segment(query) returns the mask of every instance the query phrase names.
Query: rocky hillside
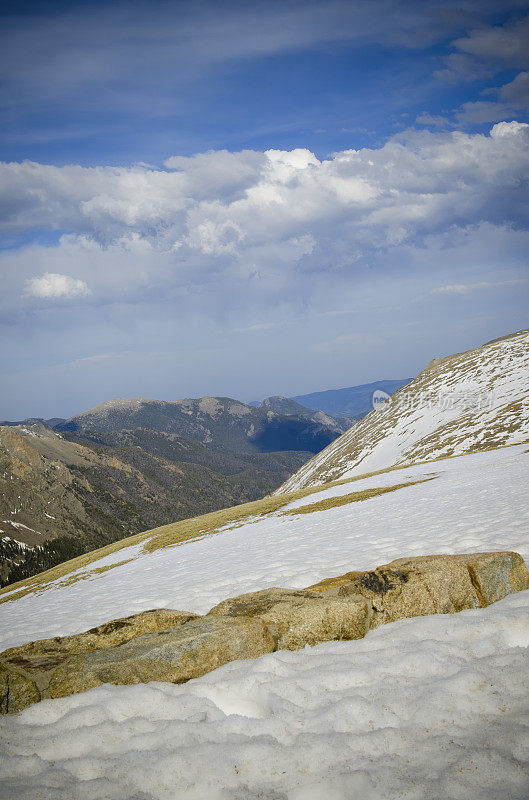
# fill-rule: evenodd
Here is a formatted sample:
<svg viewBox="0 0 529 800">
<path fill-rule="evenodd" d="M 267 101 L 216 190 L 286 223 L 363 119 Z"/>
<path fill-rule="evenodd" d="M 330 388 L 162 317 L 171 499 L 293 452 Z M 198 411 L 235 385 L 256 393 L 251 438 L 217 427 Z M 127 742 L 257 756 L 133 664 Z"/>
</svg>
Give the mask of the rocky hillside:
<svg viewBox="0 0 529 800">
<path fill-rule="evenodd" d="M 260 497 L 270 492 L 311 455 L 307 452 L 229 453 L 171 434 L 145 429 L 99 433 L 87 431 L 85 435 L 61 433 L 36 423 L 32 425 L 0 427 L 0 578 L 15 580 L 71 557 L 142 530 Z"/>
<path fill-rule="evenodd" d="M 54 419 L 55 430 L 36 419 L 0 427 L 0 581 L 18 579 L 86 551 L 144 529 L 259 498 L 271 492 L 309 458 L 342 433 L 350 424 L 293 404 L 287 408 L 255 408 L 228 398 L 207 397 L 168 402 L 140 399 L 108 401 L 69 420 Z"/>
<path fill-rule="evenodd" d="M 398 391 L 388 400 L 381 394 L 379 406 L 353 428 L 308 462 L 279 489 L 281 493 L 398 465 L 409 464 L 527 441 L 529 437 L 529 331 L 525 330 L 491 342 L 471 351 L 433 360 L 419 376 Z"/>
<path fill-rule="evenodd" d="M 230 398 L 216 397 L 204 397 L 199 399 L 185 399 L 174 401 L 158 401 L 141 398 L 127 399 L 116 399 L 105 402 L 58 425 L 56 430 L 69 432 L 88 431 L 107 432 L 128 429 L 144 428 L 174 434 L 208 445 L 238 453 L 250 453 L 295 450 L 316 453 L 336 438 L 343 429 L 343 425 L 324 415 L 320 420 L 303 408 L 303 413 L 281 412 L 267 408 L 255 408 Z"/>
<path fill-rule="evenodd" d="M 322 425 L 341 433 L 349 429 L 354 423 L 355 419 L 339 416 L 333 417 L 321 410 L 313 410 L 304 406 L 292 399 L 281 396 L 271 396 L 259 403 L 257 407 L 275 412 L 281 414 L 293 416 L 313 421 L 316 425 Z"/>
</svg>

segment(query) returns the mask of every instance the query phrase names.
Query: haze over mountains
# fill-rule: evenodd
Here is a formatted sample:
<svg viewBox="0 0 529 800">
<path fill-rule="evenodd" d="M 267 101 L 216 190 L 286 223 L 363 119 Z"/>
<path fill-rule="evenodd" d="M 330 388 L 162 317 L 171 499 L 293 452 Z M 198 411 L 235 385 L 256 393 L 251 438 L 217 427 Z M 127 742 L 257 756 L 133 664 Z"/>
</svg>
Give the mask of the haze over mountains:
<svg viewBox="0 0 529 800">
<path fill-rule="evenodd" d="M 345 388 L 320 391 L 288 398 L 280 396 L 269 397 L 262 401 L 253 401 L 249 404 L 258 407 L 271 408 L 278 411 L 284 409 L 283 413 L 293 413 L 296 408 L 308 409 L 317 412 L 322 412 L 336 419 L 356 420 L 360 419 L 372 410 L 372 397 L 374 391 L 379 390 L 391 394 L 409 382 L 410 378 L 397 380 L 383 380 L 361 385 Z M 290 412 L 286 411 L 287 407 L 293 410 Z"/>
</svg>

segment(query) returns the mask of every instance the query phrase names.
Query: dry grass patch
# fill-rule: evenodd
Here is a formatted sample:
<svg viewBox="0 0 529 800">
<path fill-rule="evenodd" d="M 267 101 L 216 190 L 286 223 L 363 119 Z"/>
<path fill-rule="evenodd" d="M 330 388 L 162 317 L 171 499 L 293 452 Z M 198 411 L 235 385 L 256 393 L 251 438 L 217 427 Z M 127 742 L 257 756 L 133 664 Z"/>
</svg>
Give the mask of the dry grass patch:
<svg viewBox="0 0 529 800">
<path fill-rule="evenodd" d="M 274 513 L 292 501 L 349 481 L 343 480 L 325 486 L 313 487 L 282 495 L 272 496 L 167 525 L 133 535 L 65 562 L 32 577 L 7 586 L 0 590 L 0 603 L 18 599 L 30 593 L 39 593 L 53 587 L 67 585 L 121 565 L 130 559 L 74 575 L 72 573 L 83 570 L 91 564 L 120 551 L 141 544 L 141 552 L 154 552 L 161 548 L 176 546 L 225 530 L 231 530 L 254 519 L 256 521 L 266 515 Z M 65 577 L 69 578 L 66 582 L 54 583 Z"/>
<path fill-rule="evenodd" d="M 436 479 L 435 476 L 419 480 L 386 487 L 377 487 L 343 495 L 330 497 L 315 503 L 312 503 L 295 509 L 283 511 L 281 516 L 288 515 L 306 514 L 330 509 L 351 503 L 363 501 L 379 495 L 391 492 L 406 487 Z"/>
</svg>

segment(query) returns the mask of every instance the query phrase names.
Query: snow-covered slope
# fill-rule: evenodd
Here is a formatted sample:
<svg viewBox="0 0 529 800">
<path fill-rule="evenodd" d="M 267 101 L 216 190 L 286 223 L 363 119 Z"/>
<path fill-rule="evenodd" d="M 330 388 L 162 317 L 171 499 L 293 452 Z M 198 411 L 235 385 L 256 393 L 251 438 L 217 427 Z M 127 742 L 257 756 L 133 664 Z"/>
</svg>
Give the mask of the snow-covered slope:
<svg viewBox="0 0 529 800">
<path fill-rule="evenodd" d="M 416 378 L 398 391 L 386 402 L 381 403 L 358 424 L 305 464 L 279 488 L 278 493 L 287 492 L 398 465 L 416 463 L 442 457 L 474 452 L 487 448 L 527 441 L 529 437 L 529 330 L 525 330 L 470 351 L 435 360 Z"/>
<path fill-rule="evenodd" d="M 0 650 L 34 639 L 76 633 L 107 620 L 157 607 L 177 608 L 203 614 L 226 597 L 274 586 L 301 588 L 324 578 L 354 569 L 369 569 L 401 556 L 512 549 L 529 559 L 529 497 L 527 493 L 529 458 L 526 446 L 517 446 L 395 470 L 310 491 L 262 501 L 195 519 L 188 533 L 185 521 L 137 535 L 76 559 L 21 584 L 6 587 L 0 594 Z M 355 492 L 396 486 L 402 487 L 357 503 Z"/>
<path fill-rule="evenodd" d="M 454 615 L 403 620 L 370 632 L 362 641 L 328 643 L 296 652 L 279 651 L 256 660 L 234 662 L 182 686 L 158 683 L 133 686 L 105 686 L 60 700 L 47 700 L 0 722 L 0 796 L 22 800 L 222 800 L 335 800 L 403 798 L 410 800 L 498 800 L 527 800 L 529 765 L 527 744 L 529 615 L 529 590 L 490 606 Z M 59 577 L 47 576 L 0 592 L 0 649 L 36 638 L 73 633 L 122 615 L 161 606 L 204 612 L 225 597 L 274 585 L 298 587 L 356 568 L 363 570 L 405 555 L 513 549 L 529 559 L 528 446 L 517 445 L 395 470 L 266 501 L 269 506 L 253 504 L 247 516 L 234 509 L 215 526 L 210 515 L 195 523 L 193 541 L 179 541 L 182 523 L 131 538 L 98 553 L 90 563 L 72 562 Z M 399 485 L 403 487 L 357 503 L 351 492 Z"/>
</svg>

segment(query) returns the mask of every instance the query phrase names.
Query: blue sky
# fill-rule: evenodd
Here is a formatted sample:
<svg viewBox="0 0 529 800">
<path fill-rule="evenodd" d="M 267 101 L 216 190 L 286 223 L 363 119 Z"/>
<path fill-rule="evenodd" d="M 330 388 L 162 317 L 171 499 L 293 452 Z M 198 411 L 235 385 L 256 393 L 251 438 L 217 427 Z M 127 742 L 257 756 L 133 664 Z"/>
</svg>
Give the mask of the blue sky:
<svg viewBox="0 0 529 800">
<path fill-rule="evenodd" d="M 415 374 L 431 359 L 527 326 L 528 291 L 529 29 L 527 2 L 421 2 L 317 0 L 313 2 L 16 3 L 3 5 L 0 168 L 1 279 L 0 419 L 72 414 L 110 397 L 140 395 L 165 399 L 216 393 L 250 399 L 276 393 L 293 394 Z"/>
</svg>

